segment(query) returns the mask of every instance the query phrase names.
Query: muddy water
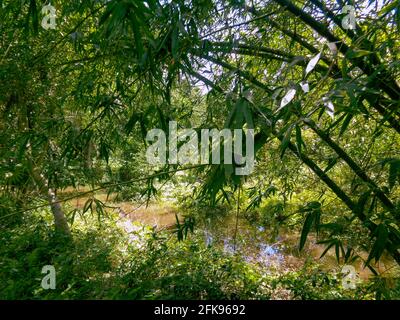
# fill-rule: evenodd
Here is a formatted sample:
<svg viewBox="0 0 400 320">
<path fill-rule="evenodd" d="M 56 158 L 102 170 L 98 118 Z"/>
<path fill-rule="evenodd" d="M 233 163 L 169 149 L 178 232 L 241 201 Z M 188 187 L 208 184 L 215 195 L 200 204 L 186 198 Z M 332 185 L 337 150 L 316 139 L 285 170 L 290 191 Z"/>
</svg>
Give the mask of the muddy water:
<svg viewBox="0 0 400 320">
<path fill-rule="evenodd" d="M 311 260 L 320 264 L 323 270 L 337 273 L 341 271 L 343 264 L 338 264 L 334 249 L 330 250 L 324 257 L 320 258 L 326 247 L 318 244 L 315 236 L 310 235 L 303 250 L 299 253 L 298 244 L 300 236 L 298 232 L 289 229 L 281 230 L 279 235 L 275 236 L 263 227 L 250 224 L 246 219 L 240 217 L 236 228 L 236 217 L 228 215 L 216 221 L 197 226 L 197 232 L 202 235 L 206 244 L 220 246 L 227 254 L 239 254 L 247 261 L 259 265 L 268 272 L 284 273 L 301 269 L 307 260 Z M 148 207 L 143 206 L 132 210 L 132 205 L 127 202 L 120 205 L 131 221 L 137 221 L 161 229 L 174 229 L 176 220 L 176 213 L 179 217 L 178 210 L 172 206 L 152 204 Z M 364 268 L 361 260 L 352 263 L 361 279 L 365 280 L 373 275 L 368 268 Z M 383 274 L 388 270 L 393 270 L 394 263 L 387 259 L 383 259 L 374 268 Z M 358 253 L 366 259 L 367 253 Z"/>
<path fill-rule="evenodd" d="M 253 226 L 245 219 L 239 219 L 236 231 L 236 218 L 232 216 L 226 216 L 216 221 L 207 223 L 197 227 L 197 232 L 203 236 L 206 245 L 217 245 L 229 254 L 239 254 L 247 261 L 259 265 L 269 272 L 276 272 L 283 273 L 301 269 L 306 261 L 310 259 L 320 264 L 323 270 L 335 272 L 340 272 L 342 266 L 337 263 L 333 249 L 320 259 L 325 247 L 316 243 L 316 239 L 311 235 L 307 241 L 306 245 L 302 252 L 298 252 L 299 233 L 292 230 L 281 230 L 279 235 L 273 237 L 270 231 L 261 226 Z M 180 216 L 178 210 L 171 204 L 152 204 L 148 206 L 126 202 L 113 202 L 113 195 L 99 194 L 95 197 L 113 208 L 124 222 L 123 226 L 129 232 L 133 222 L 139 222 L 159 230 L 168 229 L 174 229 L 176 221 L 176 215 Z M 361 261 L 352 263 L 361 279 L 367 279 L 372 275 L 371 271 L 363 266 Z M 384 260 L 375 266 L 382 273 L 393 269 L 394 264 L 388 259 Z M 73 199 L 69 204 L 82 209 L 88 198 Z M 366 253 L 360 254 L 366 259 Z"/>
<path fill-rule="evenodd" d="M 279 234 L 274 236 L 271 231 L 261 226 L 255 226 L 251 224 L 245 219 L 239 219 L 238 227 L 235 240 L 234 237 L 236 225 L 236 221 L 234 217 L 228 217 L 219 223 L 206 227 L 204 232 L 205 242 L 209 244 L 215 243 L 223 247 L 226 252 L 231 253 L 239 253 L 246 261 L 258 264 L 270 272 L 276 271 L 280 274 L 291 271 L 296 271 L 302 268 L 305 262 L 310 260 L 319 264 L 321 269 L 327 271 L 334 273 L 339 273 L 344 265 L 338 263 L 336 258 L 334 249 L 330 250 L 324 257 L 320 258 L 325 249 L 324 245 L 317 244 L 317 240 L 314 235 L 310 235 L 303 250 L 299 252 L 298 245 L 300 236 L 299 232 L 288 229 L 281 229 Z M 365 280 L 372 276 L 372 272 L 366 267 L 365 269 L 361 260 L 352 263 L 361 279 Z M 375 267 L 381 274 L 388 270 L 392 270 L 396 264 L 388 259 L 382 259 Z M 367 253 L 359 253 L 365 260 L 367 257 Z"/>
</svg>

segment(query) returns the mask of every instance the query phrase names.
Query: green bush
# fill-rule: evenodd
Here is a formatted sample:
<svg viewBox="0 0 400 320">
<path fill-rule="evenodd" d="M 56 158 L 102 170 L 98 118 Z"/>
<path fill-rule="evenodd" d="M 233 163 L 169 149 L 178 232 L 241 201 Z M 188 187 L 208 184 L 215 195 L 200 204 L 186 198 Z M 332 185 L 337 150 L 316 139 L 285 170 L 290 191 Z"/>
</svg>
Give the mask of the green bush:
<svg viewBox="0 0 400 320">
<path fill-rule="evenodd" d="M 226 253 L 218 245 L 206 246 L 200 233 L 191 234 L 185 241 L 177 241 L 176 236 L 167 232 L 156 232 L 151 228 L 138 225 L 135 232 L 128 234 L 114 221 L 116 217 L 112 215 L 100 222 L 89 216 L 84 220 L 77 218 L 74 223 L 72 241 L 61 237 L 53 231 L 50 212 L 40 211 L 30 215 L 20 224 L 4 231 L 0 235 L 0 299 L 399 299 L 400 281 L 393 279 L 376 278 L 372 281 L 360 284 L 356 290 L 345 290 L 341 285 L 340 276 L 322 270 L 319 265 L 309 261 L 301 270 L 275 274 L 260 266 L 245 262 L 241 256 Z M 56 290 L 47 290 L 41 288 L 41 281 L 44 276 L 41 272 L 44 265 L 53 265 L 56 270 Z"/>
</svg>

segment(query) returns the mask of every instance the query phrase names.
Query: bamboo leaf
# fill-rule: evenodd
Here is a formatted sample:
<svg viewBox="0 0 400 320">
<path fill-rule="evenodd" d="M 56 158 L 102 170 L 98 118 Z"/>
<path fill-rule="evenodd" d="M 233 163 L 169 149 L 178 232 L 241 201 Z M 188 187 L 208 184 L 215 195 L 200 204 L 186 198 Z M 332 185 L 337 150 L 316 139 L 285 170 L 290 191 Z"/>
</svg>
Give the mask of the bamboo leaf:
<svg viewBox="0 0 400 320">
<path fill-rule="evenodd" d="M 29 13 L 30 16 L 31 14 L 34 34 L 38 34 L 39 22 L 38 17 L 38 13 L 37 9 L 36 0 L 30 0 Z"/>
<path fill-rule="evenodd" d="M 302 92 L 308 93 L 310 90 L 308 82 L 304 81 L 300 83 L 301 89 L 304 91 Z"/>
<path fill-rule="evenodd" d="M 335 253 L 337 261 L 340 262 L 340 253 L 339 248 L 340 250 L 340 244 L 338 240 L 336 240 L 335 243 Z"/>
<path fill-rule="evenodd" d="M 278 111 L 280 110 L 292 101 L 296 93 L 296 89 L 289 89 L 284 97 L 282 98 L 280 106 L 277 110 Z"/>
<path fill-rule="evenodd" d="M 301 154 L 302 148 L 302 144 L 304 143 L 302 139 L 301 133 L 301 129 L 298 124 L 297 126 L 296 124 L 296 143 L 297 149 L 299 153 L 300 154 Z"/>
<path fill-rule="evenodd" d="M 132 13 L 130 13 L 131 24 L 132 30 L 134 34 L 134 39 L 137 52 L 137 56 L 140 62 L 141 61 L 142 63 L 142 59 L 144 52 L 144 51 L 141 33 L 140 31 L 138 22 L 134 14 Z"/>
<path fill-rule="evenodd" d="M 320 259 L 324 257 L 329 250 L 335 245 L 335 242 L 334 241 L 330 243 L 325 249 L 322 254 L 321 253 Z"/>
<path fill-rule="evenodd" d="M 388 241 L 388 237 L 389 235 L 387 227 L 384 224 L 380 223 L 382 224 L 378 225 L 375 231 L 376 237 L 376 239 L 373 245 L 367 260 L 365 264 L 368 265 L 371 260 L 373 259 L 377 262 L 380 258 L 384 251 Z"/>
<path fill-rule="evenodd" d="M 334 118 L 335 109 L 333 104 L 330 100 L 326 99 L 324 103 L 326 110 L 327 113 L 333 120 Z"/>
<path fill-rule="evenodd" d="M 389 168 L 389 172 L 388 181 L 389 189 L 392 189 L 394 186 L 396 182 L 398 176 L 400 176 L 400 161 L 392 161 L 390 164 Z"/>
<path fill-rule="evenodd" d="M 338 50 L 336 44 L 333 42 L 329 42 L 331 43 L 327 43 L 328 48 L 329 48 L 333 55 L 336 55 Z"/>
<path fill-rule="evenodd" d="M 351 119 L 353 118 L 353 114 L 348 114 L 345 118 L 342 125 L 340 130 L 339 137 L 342 136 L 342 135 L 346 130 L 347 129 L 349 124 L 350 124 Z"/>
<path fill-rule="evenodd" d="M 86 202 L 83 209 L 83 213 L 86 213 L 90 208 L 92 211 L 92 207 L 93 199 L 91 198 L 89 198 Z"/>
<path fill-rule="evenodd" d="M 125 126 L 125 131 L 127 134 L 131 133 L 135 125 L 139 120 L 139 118 L 137 114 L 135 113 L 133 113 L 128 122 Z"/>
<path fill-rule="evenodd" d="M 367 202 L 370 197 L 371 193 L 371 191 L 369 190 L 361 195 L 357 203 L 357 209 L 360 213 L 364 212 L 364 209 Z"/>
<path fill-rule="evenodd" d="M 281 159 L 282 159 L 288 146 L 290 142 L 291 134 L 293 129 L 293 125 L 291 125 L 286 131 L 284 136 L 281 142 L 280 148 L 281 150 L 281 156 L 280 154 Z"/>
<path fill-rule="evenodd" d="M 172 32 L 171 39 L 171 52 L 173 57 L 176 58 L 177 56 L 179 45 L 178 40 L 179 34 L 179 30 L 178 26 L 175 26 Z"/>
<path fill-rule="evenodd" d="M 310 212 L 306 217 L 302 230 L 300 240 L 299 246 L 299 250 L 302 250 L 304 246 L 308 235 L 314 222 L 315 217 L 315 213 L 314 212 Z"/>
<path fill-rule="evenodd" d="M 372 53 L 371 51 L 363 50 L 350 50 L 347 56 L 349 59 L 358 58 L 368 55 Z"/>
<path fill-rule="evenodd" d="M 319 53 L 311 59 L 308 64 L 306 68 L 306 72 L 305 70 L 306 75 L 313 70 L 319 61 L 320 59 L 321 53 Z"/>
</svg>

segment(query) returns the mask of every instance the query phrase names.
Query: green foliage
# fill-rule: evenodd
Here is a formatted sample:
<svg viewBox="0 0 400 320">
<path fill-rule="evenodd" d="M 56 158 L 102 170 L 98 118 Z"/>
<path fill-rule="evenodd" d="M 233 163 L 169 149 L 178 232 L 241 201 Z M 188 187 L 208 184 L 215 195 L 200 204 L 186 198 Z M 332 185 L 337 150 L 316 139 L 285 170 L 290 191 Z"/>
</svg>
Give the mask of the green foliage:
<svg viewBox="0 0 400 320">
<path fill-rule="evenodd" d="M 194 239 L 183 242 L 168 240 L 166 236 L 153 233 L 149 230 L 137 233 L 143 245 L 129 244 L 129 237 L 111 221 L 104 222 L 100 225 L 92 224 L 80 224 L 79 230 L 75 228 L 73 243 L 66 242 L 55 234 L 47 222 L 37 217 L 32 218 L 35 222 L 34 229 L 27 223 L 1 235 L 1 254 L 2 258 L 0 266 L 1 299 L 93 299 L 108 298 L 131 299 L 230 299 L 234 298 L 267 297 L 258 286 L 262 276 L 253 268 L 245 263 L 238 257 L 233 257 L 223 253 L 219 249 L 206 247 L 201 241 Z M 39 286 L 43 276 L 40 272 L 44 265 L 55 265 L 57 289 L 46 291 Z"/>
<path fill-rule="evenodd" d="M 374 270 L 373 264 L 388 258 L 400 266 L 400 201 L 400 145 L 399 26 L 400 18 L 399 1 L 380 1 L 377 10 L 370 10 L 372 1 L 357 1 L 357 29 L 345 30 L 341 23 L 341 1 L 324 2 L 215 0 L 175 1 L 136 0 L 86 1 L 54 1 L 57 11 L 57 29 L 45 30 L 40 26 L 42 1 L 2 0 L 1 5 L 0 70 L 0 209 L 1 252 L 5 258 L 1 265 L 2 292 L 6 298 L 88 298 L 91 292 L 96 297 L 172 298 L 176 297 L 203 298 L 268 297 L 271 292 L 255 290 L 261 276 L 242 262 L 226 256 L 215 248 L 207 249 L 193 239 L 194 220 L 203 222 L 214 216 L 219 224 L 231 215 L 235 206 L 255 225 L 269 227 L 276 236 L 281 229 L 299 234 L 299 250 L 306 249 L 307 238 L 315 232 L 318 243 L 326 245 L 322 257 L 334 250 L 338 262 L 353 263 L 357 257 Z M 179 204 L 191 211 L 182 222 L 177 219 L 176 235 L 180 243 L 150 237 L 146 252 L 137 251 L 115 264 L 127 266 L 114 274 L 112 266 L 121 249 L 116 238 L 105 229 L 79 231 L 79 220 L 96 217 L 100 225 L 109 218 L 104 203 L 91 194 L 82 211 L 75 208 L 67 215 L 59 192 L 69 188 L 104 189 L 118 200 L 148 202 L 162 195 L 162 188 L 167 181 L 173 184 Z M 254 129 L 257 168 L 250 177 L 234 175 L 236 164 L 204 166 L 186 171 L 180 182 L 173 170 L 182 168 L 172 164 L 160 167 L 150 167 L 145 159 L 147 132 L 154 128 L 166 129 L 170 120 L 176 120 L 180 127 Z M 312 274 L 323 289 L 318 295 L 306 270 L 297 277 L 289 275 L 286 283 L 297 298 L 337 297 L 324 289 L 333 283 L 329 276 Z M 52 262 L 60 269 L 60 292 L 53 294 L 35 290 L 39 264 Z M 64 224 L 64 234 L 73 229 L 71 243 L 48 230 L 50 221 L 32 218 L 35 206 L 45 207 L 50 204 L 55 227 Z M 392 297 L 376 279 L 377 298 Z M 101 237 L 99 244 L 89 240 L 90 236 Z M 164 268 L 164 262 L 176 268 L 176 272 Z M 120 285 L 110 290 L 111 278 Z M 229 280 L 237 286 L 237 290 L 224 283 Z M 123 278 L 134 287 L 123 287 Z M 149 270 L 152 264 L 159 266 L 160 270 Z M 22 278 L 27 274 L 30 279 L 23 283 Z"/>
<path fill-rule="evenodd" d="M 310 202 L 303 208 L 299 211 L 306 214 L 306 216 L 302 230 L 300 240 L 299 247 L 300 251 L 303 248 L 307 238 L 307 236 L 311 230 L 313 226 L 317 232 L 317 234 L 320 226 L 321 213 L 321 204 L 318 202 Z"/>
<path fill-rule="evenodd" d="M 228 299 L 264 298 L 269 297 L 259 286 L 261 278 L 257 271 L 244 263 L 239 258 L 231 257 L 212 247 L 207 247 L 198 240 L 194 240 L 177 243 L 166 242 L 164 239 L 154 238 L 147 245 L 149 249 L 145 254 L 133 255 L 131 260 L 126 262 L 119 271 L 122 275 L 117 284 L 118 298 L 129 299 Z"/>
<path fill-rule="evenodd" d="M 358 300 L 373 299 L 374 297 L 372 287 L 371 285 L 368 286 L 362 283 L 357 284 L 357 290 L 345 290 L 342 286 L 342 281 L 339 275 L 327 272 L 321 269 L 319 265 L 314 265 L 306 264 L 300 271 L 289 273 L 274 280 L 272 287 L 279 293 L 278 287 L 282 290 L 284 288 L 290 292 L 291 299 L 312 300 L 321 300 L 325 299 L 330 300 Z M 396 298 L 396 295 L 391 296 Z"/>
<path fill-rule="evenodd" d="M 121 231 L 114 227 L 112 223 L 106 222 L 102 225 L 84 225 L 74 228 L 74 242 L 71 243 L 53 231 L 50 223 L 43 218 L 44 212 L 39 212 L 11 231 L 1 232 L 1 248 L 0 277 L 1 281 L 0 290 L 0 299 L 92 299 L 100 296 L 107 285 L 107 274 L 113 271 L 119 259 L 121 252 L 116 246 L 123 235 Z M 56 270 L 56 290 L 44 290 L 41 286 L 41 280 L 44 276 L 41 271 L 44 265 L 53 265 Z"/>
<path fill-rule="evenodd" d="M 143 226 L 129 235 L 110 218 L 104 219 L 100 224 L 95 218 L 88 217 L 86 221 L 76 218 L 72 243 L 52 230 L 48 212 L 41 211 L 36 213 L 17 227 L 1 234 L 1 239 L 0 284 L 0 299 L 271 299 L 389 299 L 398 298 L 400 285 L 396 279 L 376 277 L 370 282 L 360 283 L 355 291 L 342 289 L 340 274 L 325 271 L 317 264 L 310 262 L 298 271 L 290 271 L 283 274 L 265 273 L 265 269 L 246 261 L 239 255 L 231 255 L 215 245 L 206 246 L 202 238 L 195 233 L 188 234 L 185 241 L 178 241 L 167 232 L 156 232 L 150 228 Z M 40 285 L 42 277 L 41 270 L 44 265 L 53 265 L 56 270 L 56 290 L 43 290 Z"/>
</svg>

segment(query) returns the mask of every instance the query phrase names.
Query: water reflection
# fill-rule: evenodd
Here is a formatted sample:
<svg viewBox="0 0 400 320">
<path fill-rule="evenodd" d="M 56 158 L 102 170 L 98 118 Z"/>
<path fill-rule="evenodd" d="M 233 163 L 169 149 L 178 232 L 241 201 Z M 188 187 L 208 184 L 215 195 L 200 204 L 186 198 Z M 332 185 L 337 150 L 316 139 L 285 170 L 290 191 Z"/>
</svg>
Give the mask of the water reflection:
<svg viewBox="0 0 400 320">
<path fill-rule="evenodd" d="M 231 239 L 225 239 L 223 240 L 224 244 L 224 252 L 228 253 L 229 254 L 234 254 L 237 248 L 237 245 L 235 249 L 235 245 Z"/>
<path fill-rule="evenodd" d="M 257 257 L 257 261 L 265 265 L 266 266 L 279 265 L 283 263 L 284 261 L 284 256 L 277 247 L 277 246 L 266 244 L 268 243 L 260 243 L 259 246 L 260 247 L 258 256 Z"/>
<path fill-rule="evenodd" d="M 237 254 L 241 255 L 245 261 L 262 265 L 264 267 L 278 267 L 285 262 L 284 253 L 278 244 L 270 244 L 265 238 L 265 227 L 259 226 L 255 229 L 255 233 L 247 232 L 240 232 L 240 239 L 236 239 L 236 242 L 231 236 L 227 236 L 219 233 L 219 230 L 214 230 L 214 232 L 208 229 L 204 230 L 204 241 L 207 246 L 216 245 L 221 245 L 225 253 L 232 255 Z"/>
<path fill-rule="evenodd" d="M 213 243 L 213 237 L 209 231 L 207 230 L 204 231 L 205 235 L 205 240 L 206 246 L 211 246 Z"/>
</svg>

